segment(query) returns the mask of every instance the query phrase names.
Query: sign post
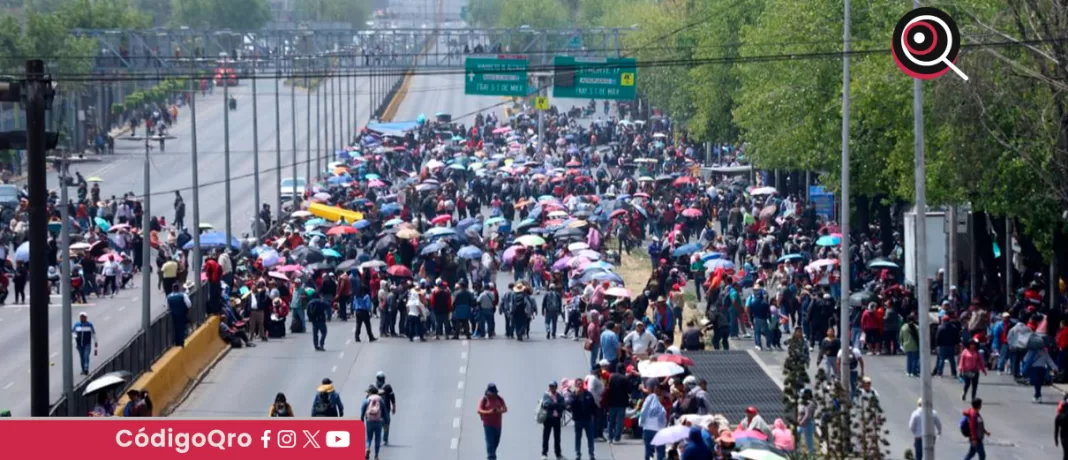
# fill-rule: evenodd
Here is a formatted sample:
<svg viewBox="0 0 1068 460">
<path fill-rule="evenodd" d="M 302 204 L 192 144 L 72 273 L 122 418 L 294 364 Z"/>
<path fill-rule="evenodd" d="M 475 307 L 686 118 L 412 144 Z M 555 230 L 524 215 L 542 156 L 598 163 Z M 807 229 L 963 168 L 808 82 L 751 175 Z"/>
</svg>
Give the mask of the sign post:
<svg viewBox="0 0 1068 460">
<path fill-rule="evenodd" d="M 523 97 L 528 95 L 528 61 L 525 56 L 509 56 L 503 55 L 495 57 L 467 57 L 465 61 L 465 94 L 472 95 L 502 96 Z"/>
<path fill-rule="evenodd" d="M 637 61 L 632 58 L 580 58 L 568 56 L 554 56 L 554 76 L 553 97 L 564 98 L 623 100 L 636 100 L 637 72 Z"/>
</svg>

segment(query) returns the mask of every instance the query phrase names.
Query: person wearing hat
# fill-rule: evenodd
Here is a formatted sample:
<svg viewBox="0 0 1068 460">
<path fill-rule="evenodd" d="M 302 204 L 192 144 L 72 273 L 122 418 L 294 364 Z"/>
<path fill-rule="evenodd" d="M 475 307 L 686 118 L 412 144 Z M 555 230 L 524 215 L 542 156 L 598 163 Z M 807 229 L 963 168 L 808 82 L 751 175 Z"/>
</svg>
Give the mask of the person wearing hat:
<svg viewBox="0 0 1068 460">
<path fill-rule="evenodd" d="M 548 391 L 542 395 L 536 416 L 536 420 L 540 422 L 543 427 L 542 438 L 542 460 L 547 459 L 550 433 L 553 438 L 553 444 L 555 456 L 559 460 L 563 459 L 560 440 L 561 420 L 564 410 L 567 409 L 564 397 L 558 391 L 558 385 L 556 381 L 552 381 L 548 386 Z"/>
<path fill-rule="evenodd" d="M 96 338 L 96 333 L 94 325 L 88 321 L 86 312 L 79 313 L 79 320 L 73 325 L 72 329 L 75 339 L 75 344 L 79 354 L 81 367 L 81 375 L 88 375 L 90 366 L 90 354 L 96 354 L 98 351 L 98 344 Z"/>
<path fill-rule="evenodd" d="M 484 437 L 486 444 L 487 460 L 497 460 L 496 452 L 500 442 L 502 431 L 503 414 L 508 413 L 508 408 L 504 400 L 499 394 L 497 386 L 493 383 L 489 383 L 482 397 L 479 402 L 477 411 L 482 421 L 484 429 Z"/>
</svg>

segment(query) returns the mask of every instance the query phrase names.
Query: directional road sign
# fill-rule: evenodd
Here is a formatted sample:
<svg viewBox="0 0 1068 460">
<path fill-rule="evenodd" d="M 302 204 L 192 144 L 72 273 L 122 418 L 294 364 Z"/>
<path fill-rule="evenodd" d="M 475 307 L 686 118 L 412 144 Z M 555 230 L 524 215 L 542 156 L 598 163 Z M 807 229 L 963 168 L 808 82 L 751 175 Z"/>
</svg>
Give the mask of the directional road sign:
<svg viewBox="0 0 1068 460">
<path fill-rule="evenodd" d="M 564 98 L 630 100 L 636 99 L 637 69 L 636 60 L 631 58 L 579 58 L 567 56 L 554 56 L 554 78 L 553 97 Z"/>
<path fill-rule="evenodd" d="M 528 61 L 525 57 L 509 56 L 499 56 L 497 57 L 468 57 L 465 62 L 465 94 L 473 95 L 510 96 L 522 97 L 528 95 Z"/>
</svg>

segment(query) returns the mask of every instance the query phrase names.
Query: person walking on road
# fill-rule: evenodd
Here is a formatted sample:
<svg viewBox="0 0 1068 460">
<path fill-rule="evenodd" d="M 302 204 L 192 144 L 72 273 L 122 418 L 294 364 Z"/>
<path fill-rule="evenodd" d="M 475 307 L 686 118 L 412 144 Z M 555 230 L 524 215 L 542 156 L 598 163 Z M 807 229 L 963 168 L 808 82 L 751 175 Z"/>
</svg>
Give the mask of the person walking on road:
<svg viewBox="0 0 1068 460">
<path fill-rule="evenodd" d="M 924 422 L 923 418 L 924 412 L 922 406 L 923 402 L 922 398 L 917 401 L 917 408 L 912 413 L 909 420 L 909 428 L 914 438 L 914 444 L 913 451 L 916 460 L 923 460 L 923 432 Z M 936 412 L 932 408 L 933 422 L 937 436 L 942 436 L 942 423 Z"/>
<path fill-rule="evenodd" d="M 373 383 L 367 390 L 367 395 L 361 406 L 360 415 L 361 420 L 365 423 L 366 437 L 366 443 L 365 458 L 371 458 L 371 453 L 372 441 L 374 448 L 374 460 L 378 460 L 381 446 L 381 442 L 386 410 L 385 405 L 377 387 Z"/>
<path fill-rule="evenodd" d="M 590 460 L 594 460 L 595 454 L 594 426 L 598 407 L 591 392 L 585 390 L 585 381 L 576 378 L 574 385 L 575 392 L 568 406 L 572 416 L 572 423 L 574 427 L 575 443 L 575 460 L 581 460 L 581 451 L 583 436 L 583 432 L 585 432 Z"/>
<path fill-rule="evenodd" d="M 561 432 L 561 418 L 566 407 L 564 398 L 558 391 L 558 383 L 554 381 L 549 384 L 547 392 L 543 394 L 539 404 L 536 421 L 543 425 L 542 440 L 542 460 L 546 460 L 548 457 L 549 439 L 551 434 L 553 438 L 553 444 L 555 456 L 559 460 L 563 459 L 560 440 Z"/>
<path fill-rule="evenodd" d="M 307 316 L 312 328 L 313 347 L 318 351 L 325 351 L 325 342 L 327 334 L 327 311 L 331 305 L 315 293 L 311 288 L 305 290 L 305 297 L 312 299 L 307 302 Z"/>
<path fill-rule="evenodd" d="M 650 393 L 645 397 L 639 417 L 638 423 L 642 430 L 642 435 L 644 447 L 644 460 L 649 460 L 655 451 L 657 460 L 665 460 L 665 446 L 653 446 L 652 441 L 658 431 L 668 426 L 667 413 L 660 401 L 664 389 L 659 385 L 655 385 L 652 389 Z"/>
<path fill-rule="evenodd" d="M 969 439 L 969 449 L 963 460 L 970 460 L 977 455 L 980 460 L 986 460 L 984 439 L 991 434 L 985 429 L 985 424 L 981 412 L 983 401 L 980 399 L 974 399 L 971 404 L 971 408 L 963 411 L 964 423 L 961 428 L 964 433 Z"/>
<path fill-rule="evenodd" d="M 605 403 L 607 407 L 608 443 L 610 444 L 619 443 L 622 437 L 624 426 L 624 421 L 626 410 L 630 405 L 631 385 L 629 380 L 622 371 L 617 369 L 611 371 L 606 389 Z"/>
<path fill-rule="evenodd" d="M 325 377 L 317 389 L 316 395 L 313 401 L 311 413 L 311 417 L 344 417 L 344 407 L 340 396 L 333 386 L 331 379 Z"/>
<path fill-rule="evenodd" d="M 478 412 L 483 423 L 487 454 L 487 460 L 497 460 L 496 452 L 500 442 L 502 431 L 503 414 L 507 413 L 508 409 L 506 403 L 500 396 L 497 386 L 493 383 L 489 383 L 478 405 Z"/>
<path fill-rule="evenodd" d="M 1054 427 L 1054 445 L 1062 448 L 1063 456 L 1063 460 L 1068 460 L 1068 410 L 1065 406 L 1068 402 L 1068 395 L 1067 394 L 1059 405 L 1055 416 Z"/>
<path fill-rule="evenodd" d="M 549 289 L 543 297 L 542 302 L 542 313 L 545 321 L 546 339 L 555 339 L 557 336 L 557 329 L 558 319 L 562 316 L 563 310 L 563 299 L 555 283 L 550 283 Z"/>
<path fill-rule="evenodd" d="M 183 286 L 179 283 L 175 282 L 170 285 L 170 293 L 167 297 L 167 304 L 172 320 L 174 340 L 174 345 L 180 347 L 184 348 L 188 323 L 188 312 L 192 304 L 190 299 L 183 289 Z"/>
<path fill-rule="evenodd" d="M 95 327 L 92 323 L 88 321 L 86 312 L 79 313 L 79 321 L 73 325 L 72 332 L 75 338 L 75 344 L 79 354 L 81 367 L 81 375 L 88 375 L 90 366 L 90 353 L 95 354 L 98 350 Z"/>
<path fill-rule="evenodd" d="M 969 342 L 967 347 L 962 351 L 958 366 L 958 371 L 963 381 L 963 389 L 961 401 L 965 401 L 970 387 L 972 400 L 976 399 L 976 394 L 979 381 L 979 373 L 987 374 L 984 363 L 979 351 L 979 341 L 974 339 Z"/>
<path fill-rule="evenodd" d="M 383 418 L 383 429 L 382 440 L 384 445 L 389 446 L 390 423 L 392 416 L 396 414 L 397 406 L 396 396 L 391 385 L 386 382 L 386 376 L 383 371 L 379 371 L 376 375 L 375 387 L 379 390 L 379 395 L 384 403 Z"/>
<path fill-rule="evenodd" d="M 370 320 L 373 308 L 370 296 L 366 289 L 360 288 L 361 292 L 354 297 L 353 302 L 353 308 L 356 318 L 356 324 L 354 342 L 360 342 L 361 330 L 366 328 L 369 343 L 377 340 L 373 334 Z"/>
</svg>

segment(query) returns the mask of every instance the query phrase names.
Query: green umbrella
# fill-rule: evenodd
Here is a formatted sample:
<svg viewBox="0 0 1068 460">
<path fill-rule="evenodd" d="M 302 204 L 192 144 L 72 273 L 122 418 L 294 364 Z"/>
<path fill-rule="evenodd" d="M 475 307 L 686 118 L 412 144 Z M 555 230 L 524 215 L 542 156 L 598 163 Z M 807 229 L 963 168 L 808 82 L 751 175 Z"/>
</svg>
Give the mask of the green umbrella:
<svg viewBox="0 0 1068 460">
<path fill-rule="evenodd" d="M 111 226 L 109 222 L 104 219 L 99 217 L 95 217 L 93 222 L 97 225 L 96 226 L 102 228 L 100 229 L 106 232 L 109 231 Z"/>
</svg>

